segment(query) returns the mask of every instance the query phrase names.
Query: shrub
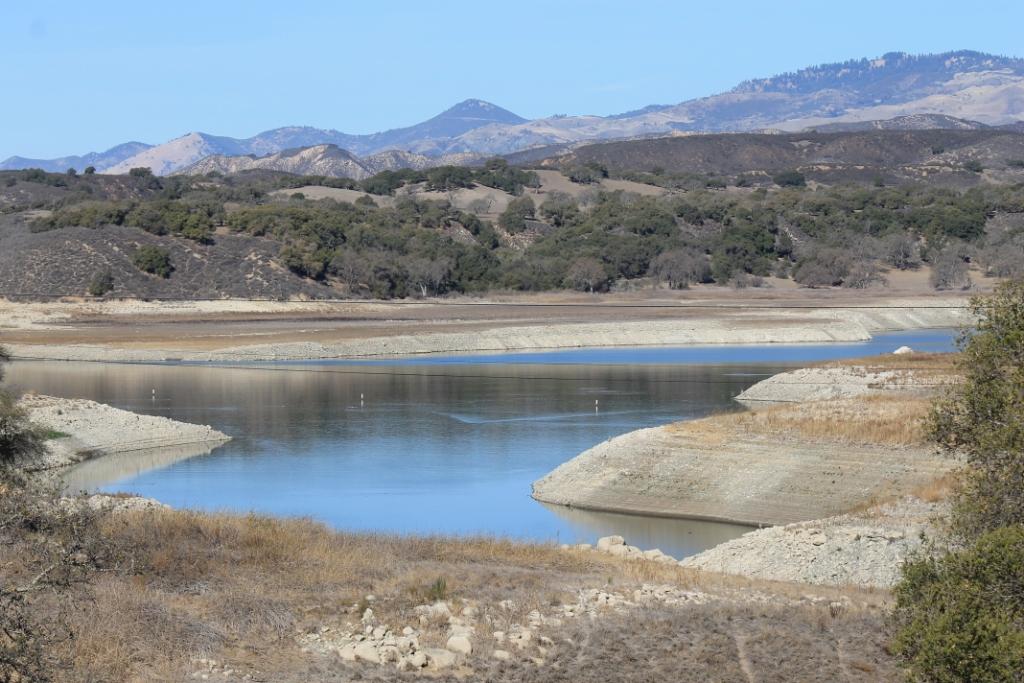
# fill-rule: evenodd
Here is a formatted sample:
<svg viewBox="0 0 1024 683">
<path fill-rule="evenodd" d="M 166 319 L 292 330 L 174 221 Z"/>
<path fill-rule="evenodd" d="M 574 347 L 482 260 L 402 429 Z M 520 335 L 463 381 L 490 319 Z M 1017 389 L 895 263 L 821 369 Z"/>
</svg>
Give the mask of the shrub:
<svg viewBox="0 0 1024 683">
<path fill-rule="evenodd" d="M 114 289 L 114 279 L 112 274 L 108 269 L 95 274 L 88 287 L 88 294 L 95 297 L 101 297 L 108 293 Z"/>
<path fill-rule="evenodd" d="M 608 177 L 608 169 L 598 164 L 586 164 L 588 165 L 573 166 L 562 170 L 563 175 L 569 178 L 571 182 L 582 184 L 591 184 L 600 182 L 601 179 Z"/>
<path fill-rule="evenodd" d="M 25 411 L 20 408 L 12 395 L 0 388 L 0 472 L 31 457 L 41 455 L 44 450 L 43 439 L 40 431 L 29 422 Z M 10 359 L 6 351 L 0 346 L 0 380 L 3 379 L 3 365 Z M 4 486 L 0 485 L 1 492 Z"/>
<path fill-rule="evenodd" d="M 935 289 L 942 290 L 967 289 L 971 287 L 972 283 L 969 273 L 968 255 L 962 245 L 951 245 L 937 253 L 932 260 L 932 271 L 930 275 L 930 283 Z"/>
<path fill-rule="evenodd" d="M 910 562 L 904 567 L 902 580 L 895 590 L 896 606 L 894 615 L 899 630 L 893 649 L 906 660 L 913 680 L 950 682 L 969 681 L 1019 681 L 1024 665 L 1024 527 L 1017 525 L 986 533 L 973 546 L 938 559 L 931 558 Z"/>
<path fill-rule="evenodd" d="M 773 175 L 772 179 L 774 183 L 782 187 L 802 187 L 806 185 L 806 179 L 804 175 L 798 171 L 793 170 L 783 171 Z"/>
<path fill-rule="evenodd" d="M 916 241 L 909 234 L 894 233 L 885 239 L 882 246 L 884 259 L 886 263 L 900 270 L 906 270 L 916 268 L 920 265 L 920 252 Z"/>
<path fill-rule="evenodd" d="M 648 273 L 659 281 L 666 281 L 671 289 L 685 289 L 692 283 L 702 283 L 711 281 L 711 266 L 703 255 L 683 250 L 672 250 L 658 255 L 651 262 Z"/>
<path fill-rule="evenodd" d="M 159 247 L 151 246 L 143 246 L 136 251 L 133 257 L 133 264 L 142 271 L 163 278 L 169 278 L 174 269 L 170 256 L 168 251 Z"/>
<path fill-rule="evenodd" d="M 798 259 L 793 270 L 792 277 L 798 283 L 807 287 L 826 287 L 840 285 L 849 276 L 851 265 L 850 260 L 846 252 L 836 249 L 826 248 L 812 251 Z"/>
<path fill-rule="evenodd" d="M 963 167 L 965 170 L 976 173 L 980 173 L 983 172 L 984 168 L 980 161 L 971 159 L 963 163 Z"/>
<path fill-rule="evenodd" d="M 878 285 L 882 285 L 886 284 L 887 280 L 882 274 L 875 262 L 867 260 L 858 260 L 851 266 L 847 275 L 842 279 L 842 286 L 846 288 L 859 289 L 863 289 Z"/>
<path fill-rule="evenodd" d="M 579 219 L 580 215 L 579 207 L 575 200 L 566 193 L 551 192 L 541 204 L 539 208 L 542 216 L 556 227 L 561 227 L 572 223 Z"/>
<path fill-rule="evenodd" d="M 93 166 L 87 166 L 84 170 L 84 174 L 87 175 L 92 175 L 96 173 L 96 168 Z"/>
<path fill-rule="evenodd" d="M 425 598 L 427 602 L 434 603 L 447 600 L 449 596 L 446 578 L 439 577 L 428 586 L 425 592 Z"/>
<path fill-rule="evenodd" d="M 566 273 L 566 283 L 574 289 L 591 292 L 606 290 L 610 282 L 610 279 L 605 268 L 601 262 L 591 257 L 582 257 L 575 260 L 569 267 Z"/>
</svg>

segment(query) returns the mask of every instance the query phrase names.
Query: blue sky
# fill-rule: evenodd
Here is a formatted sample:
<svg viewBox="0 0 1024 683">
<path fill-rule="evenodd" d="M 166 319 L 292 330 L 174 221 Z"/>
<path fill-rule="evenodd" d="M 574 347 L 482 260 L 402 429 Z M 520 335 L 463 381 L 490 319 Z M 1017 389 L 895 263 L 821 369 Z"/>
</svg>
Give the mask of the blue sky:
<svg viewBox="0 0 1024 683">
<path fill-rule="evenodd" d="M 993 0 L 970 3 L 862 0 L 856 3 L 810 2 L 701 2 L 571 0 L 368 2 L 157 0 L 147 2 L 8 0 L 0 18 L 0 89 L 5 101 L 0 110 L 0 159 L 13 155 L 47 157 L 101 150 L 130 139 L 158 143 L 192 130 L 242 137 L 281 125 L 309 125 L 361 134 L 418 122 L 467 97 L 483 98 L 530 118 L 554 114 L 613 114 L 654 103 L 671 103 L 726 90 L 745 78 L 767 76 L 809 65 L 898 51 L 923 52 L 969 49 L 1020 56 L 1024 3 Z"/>
</svg>

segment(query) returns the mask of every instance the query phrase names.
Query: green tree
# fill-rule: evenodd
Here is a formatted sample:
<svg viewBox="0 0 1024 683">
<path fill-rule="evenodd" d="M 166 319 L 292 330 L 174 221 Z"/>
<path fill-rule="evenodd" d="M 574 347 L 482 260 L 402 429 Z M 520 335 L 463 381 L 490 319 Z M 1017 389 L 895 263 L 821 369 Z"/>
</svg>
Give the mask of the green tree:
<svg viewBox="0 0 1024 683">
<path fill-rule="evenodd" d="M 162 278 L 169 278 L 174 269 L 169 252 L 165 249 L 154 246 L 143 246 L 138 249 L 133 256 L 133 262 L 135 266 L 144 272 L 155 275 Z"/>
<path fill-rule="evenodd" d="M 961 378 L 936 405 L 931 416 L 931 434 L 945 450 L 967 460 L 953 499 L 952 529 L 955 536 L 954 552 L 942 557 L 927 557 L 907 563 L 896 591 L 894 651 L 906 660 L 913 681 L 1021 681 L 1024 674 L 1024 281 L 1001 283 L 992 296 L 973 300 L 972 311 L 978 319 L 975 328 L 961 336 L 958 369 Z"/>
<path fill-rule="evenodd" d="M 532 198 L 528 196 L 523 196 L 511 200 L 505 210 L 499 217 L 499 225 L 507 232 L 511 234 L 522 232 L 526 226 L 526 220 L 534 218 L 535 212 L 535 206 Z"/>
<path fill-rule="evenodd" d="M 978 318 L 977 325 L 961 339 L 961 358 L 958 368 L 964 379 L 954 385 L 932 415 L 931 423 L 933 436 L 946 450 L 966 456 L 968 466 L 955 500 L 954 515 L 955 527 L 962 536 L 971 537 L 1003 526 L 1024 524 L 1024 280 L 1002 283 L 990 297 L 977 298 L 972 301 L 972 311 Z"/>
<path fill-rule="evenodd" d="M 92 175 L 96 173 L 96 168 L 93 166 L 87 166 L 84 170 L 84 174 L 87 175 Z"/>
</svg>

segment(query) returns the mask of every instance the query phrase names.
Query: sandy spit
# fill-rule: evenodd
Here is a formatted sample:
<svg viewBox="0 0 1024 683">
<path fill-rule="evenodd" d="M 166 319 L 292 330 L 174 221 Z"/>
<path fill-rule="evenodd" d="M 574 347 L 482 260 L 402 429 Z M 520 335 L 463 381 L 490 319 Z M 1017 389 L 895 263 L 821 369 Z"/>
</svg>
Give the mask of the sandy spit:
<svg viewBox="0 0 1024 683">
<path fill-rule="evenodd" d="M 31 470 L 45 470 L 63 468 L 102 456 L 129 454 L 144 458 L 150 453 L 169 451 L 174 452 L 178 459 L 208 452 L 217 446 L 230 440 L 229 436 L 206 425 L 189 424 L 163 417 L 137 414 L 85 399 L 69 399 L 38 395 L 26 395 L 19 402 L 28 412 L 30 420 L 46 428 L 65 435 L 48 441 L 49 452 L 43 461 L 32 466 Z"/>
</svg>

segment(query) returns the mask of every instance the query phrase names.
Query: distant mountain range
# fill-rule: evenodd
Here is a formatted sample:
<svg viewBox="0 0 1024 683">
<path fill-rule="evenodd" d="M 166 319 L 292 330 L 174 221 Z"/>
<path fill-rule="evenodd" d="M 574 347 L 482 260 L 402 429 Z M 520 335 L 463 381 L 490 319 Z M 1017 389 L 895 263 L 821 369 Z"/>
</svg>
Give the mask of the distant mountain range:
<svg viewBox="0 0 1024 683">
<path fill-rule="evenodd" d="M 136 166 L 150 167 L 155 173 L 194 172 L 199 161 L 212 156 L 220 157 L 216 165 L 225 167 L 288 164 L 302 157 L 317 157 L 350 166 L 354 174 L 377 166 L 372 157 L 386 151 L 408 152 L 411 156 L 391 155 L 392 162 L 413 164 L 436 163 L 447 155 L 482 155 L 507 154 L 536 147 L 576 144 L 580 142 L 704 132 L 736 132 L 766 130 L 795 131 L 813 129 L 821 131 L 979 127 L 1009 124 L 1024 118 L 1024 59 L 997 56 L 971 51 L 961 51 L 930 55 L 887 54 L 881 57 L 817 66 L 778 76 L 743 82 L 728 92 L 672 105 L 653 105 L 615 116 L 557 116 L 529 121 L 486 101 L 467 100 L 423 123 L 364 136 L 307 127 L 281 127 L 243 140 L 194 132 L 157 146 L 129 142 L 102 153 L 48 160 L 11 157 L 0 164 L 0 170 L 33 167 L 54 171 L 92 166 L 105 173 L 123 173 Z M 303 155 L 293 151 L 281 157 L 283 151 L 314 147 L 323 148 Z M 237 156 L 250 161 L 226 161 Z M 344 153 L 353 158 L 342 163 Z M 270 154 L 273 161 L 259 161 Z"/>
</svg>

